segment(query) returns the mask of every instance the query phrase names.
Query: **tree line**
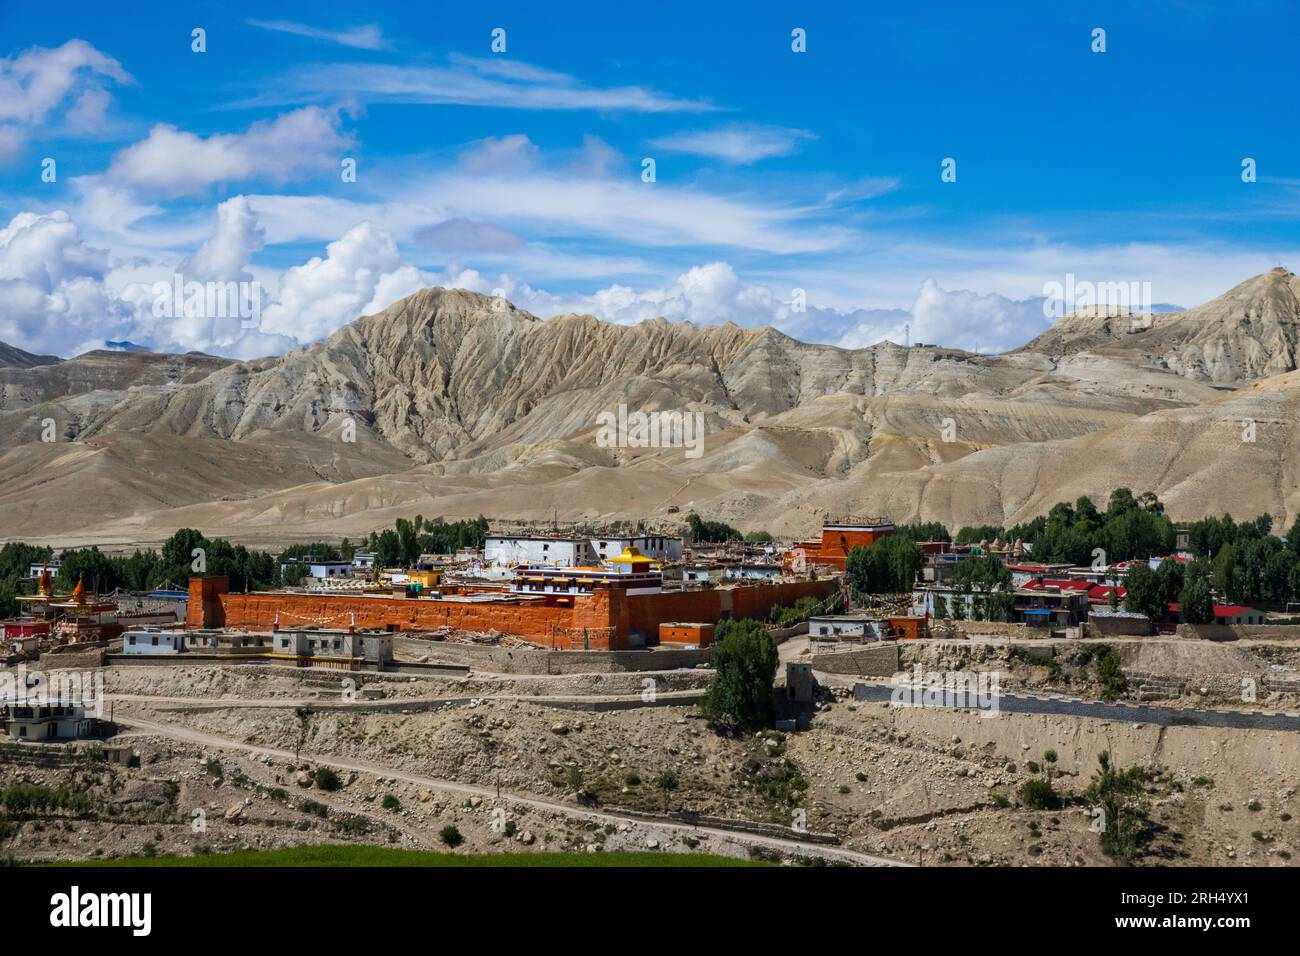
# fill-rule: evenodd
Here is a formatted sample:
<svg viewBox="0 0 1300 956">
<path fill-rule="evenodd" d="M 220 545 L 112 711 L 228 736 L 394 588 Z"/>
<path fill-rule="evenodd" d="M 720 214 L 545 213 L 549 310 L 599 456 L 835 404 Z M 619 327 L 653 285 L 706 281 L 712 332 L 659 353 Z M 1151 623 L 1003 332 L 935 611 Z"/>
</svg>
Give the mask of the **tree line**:
<svg viewBox="0 0 1300 956">
<path fill-rule="evenodd" d="M 222 538 L 208 538 L 196 529 L 179 530 L 158 549 L 138 549 L 128 556 L 108 555 L 96 547 L 65 549 L 57 555 L 61 565 L 53 583 L 56 590 L 67 593 L 82 581 L 88 589 L 104 594 L 116 590 L 147 591 L 170 586 L 185 589 L 191 576 L 198 574 L 229 577 L 232 591 L 263 590 L 299 584 L 308 572 L 302 561 L 351 561 L 358 549 L 346 537 L 337 545 L 326 542 L 291 545 L 277 555 L 234 544 Z M 371 533 L 361 543 L 376 554 L 376 566 L 414 566 L 421 553 L 448 554 L 462 548 L 482 548 L 489 525 L 485 517 L 453 522 L 427 521 L 418 514 L 414 520 L 398 519 L 393 528 Z M 32 564 L 51 561 L 57 556 L 52 548 L 16 542 L 0 546 L 0 617 L 12 617 L 20 611 L 16 599 Z"/>
</svg>

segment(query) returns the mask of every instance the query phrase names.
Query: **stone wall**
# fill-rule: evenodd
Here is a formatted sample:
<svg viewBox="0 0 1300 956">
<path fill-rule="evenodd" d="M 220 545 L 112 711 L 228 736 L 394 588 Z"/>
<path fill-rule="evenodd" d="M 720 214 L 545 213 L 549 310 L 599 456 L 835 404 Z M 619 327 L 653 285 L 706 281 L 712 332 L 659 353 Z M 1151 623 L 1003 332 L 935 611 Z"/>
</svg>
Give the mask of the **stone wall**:
<svg viewBox="0 0 1300 956">
<path fill-rule="evenodd" d="M 712 648 L 703 648 L 696 650 L 674 649 L 601 651 L 551 651 L 540 648 L 510 648 L 429 641 L 427 653 L 432 661 L 444 661 L 468 665 L 472 670 L 504 673 L 547 674 L 628 672 L 690 668 L 712 660 Z"/>
<path fill-rule="evenodd" d="M 890 677 L 899 671 L 899 645 L 895 641 L 863 645 L 850 650 L 839 650 L 815 653 L 811 660 L 814 670 L 825 673 L 875 677 Z"/>
<path fill-rule="evenodd" d="M 1091 617 L 1084 625 L 1085 636 L 1091 638 L 1103 638 L 1109 636 L 1146 636 L 1152 634 L 1154 629 L 1150 620 L 1144 617 Z"/>
</svg>

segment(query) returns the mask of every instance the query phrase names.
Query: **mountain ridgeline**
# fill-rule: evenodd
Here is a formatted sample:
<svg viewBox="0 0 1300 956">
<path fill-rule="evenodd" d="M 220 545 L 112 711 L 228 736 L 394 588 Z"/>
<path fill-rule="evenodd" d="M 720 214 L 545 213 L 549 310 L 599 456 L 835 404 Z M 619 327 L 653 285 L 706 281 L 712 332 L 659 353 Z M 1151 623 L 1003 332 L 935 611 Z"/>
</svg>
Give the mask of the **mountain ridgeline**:
<svg viewBox="0 0 1300 956">
<path fill-rule="evenodd" d="M 888 511 L 900 520 L 1006 524 L 1035 516 L 1034 508 L 1123 485 L 1158 492 L 1174 514 L 1272 513 L 1285 520 L 1297 511 L 1294 457 L 1300 279 L 1274 269 L 1193 310 L 1139 317 L 1093 313 L 1068 315 L 1027 345 L 1001 356 L 887 342 L 855 351 L 797 341 L 773 329 L 651 320 L 627 327 L 573 314 L 543 320 L 491 298 L 462 290 L 424 289 L 306 349 L 244 363 L 206 355 L 103 350 L 61 361 L 0 344 L 0 537 L 162 541 L 177 526 L 211 524 L 242 539 L 367 529 L 410 507 L 451 518 L 483 514 L 504 518 L 657 518 L 691 507 L 735 524 L 803 534 L 827 511 Z M 707 432 L 703 456 L 686 459 L 679 448 L 610 448 L 594 441 L 598 417 L 619 408 L 701 412 Z"/>
</svg>

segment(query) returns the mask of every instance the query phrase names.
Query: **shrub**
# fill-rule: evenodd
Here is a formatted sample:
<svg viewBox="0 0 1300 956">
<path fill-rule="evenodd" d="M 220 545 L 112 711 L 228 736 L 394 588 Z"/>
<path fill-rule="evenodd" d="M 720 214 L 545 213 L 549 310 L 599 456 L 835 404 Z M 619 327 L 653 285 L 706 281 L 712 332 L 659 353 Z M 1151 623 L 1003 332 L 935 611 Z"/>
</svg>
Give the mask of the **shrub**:
<svg viewBox="0 0 1300 956">
<path fill-rule="evenodd" d="M 1030 809 L 1037 810 L 1047 810 L 1059 808 L 1061 802 L 1050 780 L 1043 778 L 1034 778 L 1025 782 L 1020 788 L 1018 793 L 1021 803 Z"/>
<path fill-rule="evenodd" d="M 339 775 L 331 768 L 327 767 L 318 767 L 315 772 L 314 779 L 317 787 L 323 791 L 332 792 L 339 790 L 342 785 Z"/>
<path fill-rule="evenodd" d="M 448 824 L 442 828 L 439 832 L 440 839 L 449 847 L 454 848 L 462 844 L 464 839 L 458 828 L 452 824 Z"/>
<path fill-rule="evenodd" d="M 310 799 L 304 799 L 300 805 L 300 809 L 305 812 L 321 818 L 326 818 L 328 814 L 328 807 L 321 803 Z"/>
<path fill-rule="evenodd" d="M 401 804 L 399 798 L 392 794 L 386 794 L 381 803 L 383 809 L 391 811 L 397 811 L 401 809 Z"/>
<path fill-rule="evenodd" d="M 1123 673 L 1118 655 L 1113 648 L 1107 645 L 1102 647 L 1094 656 L 1097 666 L 1097 675 L 1101 688 L 1101 694 L 1104 700 L 1114 700 L 1127 690 L 1127 679 Z"/>
<path fill-rule="evenodd" d="M 1099 754 L 1099 768 L 1084 796 L 1088 802 L 1101 810 L 1104 828 L 1100 834 L 1100 841 L 1103 852 L 1124 862 L 1131 862 L 1138 854 L 1146 834 L 1146 818 L 1141 799 L 1146 776 L 1141 766 L 1134 766 L 1124 770 L 1117 770 L 1112 766 L 1109 751 Z"/>
</svg>

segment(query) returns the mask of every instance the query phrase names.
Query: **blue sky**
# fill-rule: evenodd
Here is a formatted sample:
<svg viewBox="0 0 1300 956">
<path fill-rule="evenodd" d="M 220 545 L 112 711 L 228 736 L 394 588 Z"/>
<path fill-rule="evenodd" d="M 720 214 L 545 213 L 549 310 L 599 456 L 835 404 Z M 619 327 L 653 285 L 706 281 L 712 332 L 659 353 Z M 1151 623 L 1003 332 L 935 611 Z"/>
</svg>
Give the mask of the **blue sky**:
<svg viewBox="0 0 1300 956">
<path fill-rule="evenodd" d="M 134 4 L 129 15 L 110 4 L 6 5 L 0 18 L 0 341 L 67 355 L 114 340 L 251 357 L 307 343 L 424 285 L 444 284 L 500 293 L 541 317 L 574 310 L 625 323 L 658 315 L 704 323 L 773 324 L 801 338 L 855 347 L 902 336 L 988 352 L 1020 345 L 1047 325 L 1042 290 L 1073 275 L 1081 282 L 1150 282 L 1152 302 L 1194 306 L 1255 273 L 1299 261 L 1300 163 L 1293 111 L 1300 15 L 1286 2 L 976 4 L 656 4 L 641 8 L 605 4 L 347 5 Z M 203 282 L 258 282 L 258 321 L 156 315 L 154 285 L 177 274 Z M 956 182 L 940 181 L 943 159 L 956 159 Z M 191 50 L 193 28 L 206 30 L 206 52 Z M 806 30 L 806 53 L 791 50 L 793 29 Z M 356 182 L 341 180 L 342 160 L 356 160 Z M 1242 182 L 1244 158 L 1256 161 L 1257 181 Z M 493 29 L 505 29 L 505 53 L 491 50 Z M 1093 52 L 1093 29 L 1105 29 L 1105 53 Z M 656 181 L 642 182 L 644 159 L 654 159 Z M 43 181 L 43 160 L 55 160 L 55 181 Z"/>
</svg>

